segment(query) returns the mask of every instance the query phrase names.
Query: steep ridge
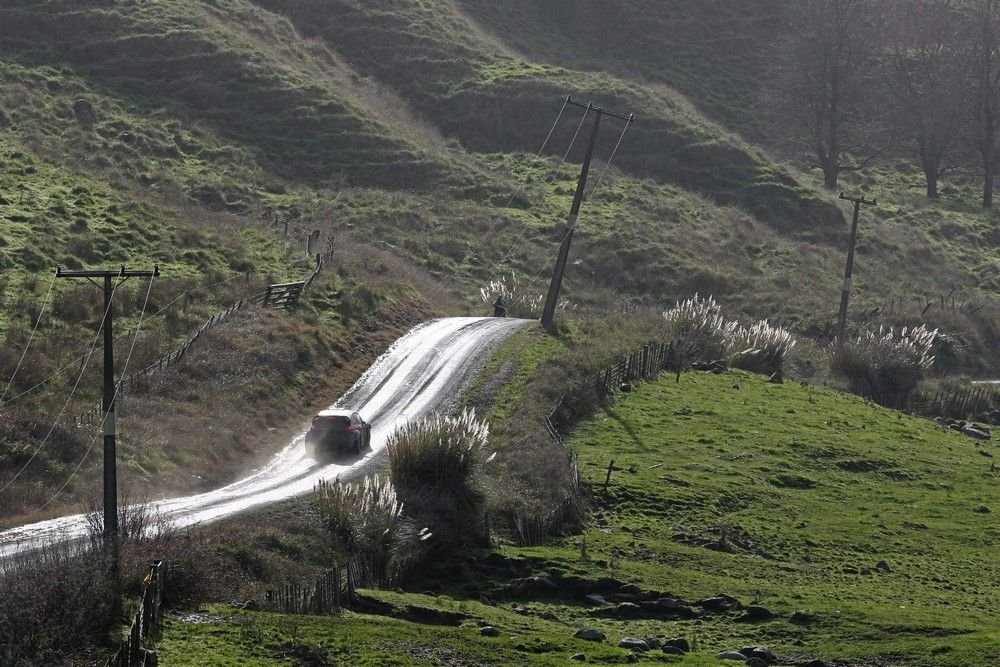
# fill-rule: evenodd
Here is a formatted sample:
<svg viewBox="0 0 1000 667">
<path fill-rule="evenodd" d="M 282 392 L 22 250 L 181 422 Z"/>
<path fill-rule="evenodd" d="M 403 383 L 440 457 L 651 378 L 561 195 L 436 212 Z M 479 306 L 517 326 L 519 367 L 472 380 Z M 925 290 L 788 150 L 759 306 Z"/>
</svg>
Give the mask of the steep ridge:
<svg viewBox="0 0 1000 667">
<path fill-rule="evenodd" d="M 379 114 L 363 105 L 345 82 L 352 76 L 323 49 L 300 40 L 288 24 L 240 0 L 222 0 L 210 3 L 155 2 L 131 3 L 80 3 L 58 0 L 42 3 L 17 0 L 0 7 L 0 50 L 23 62 L 70 68 L 150 113 L 166 106 L 182 119 L 192 117 L 208 124 L 218 135 L 246 146 L 274 172 L 288 178 L 324 182 L 333 177 L 345 177 L 352 184 L 419 188 L 462 172 L 459 167 L 378 121 Z"/>
<path fill-rule="evenodd" d="M 640 117 L 617 164 L 636 175 L 679 184 L 725 204 L 736 204 L 791 231 L 810 236 L 828 236 L 842 220 L 838 211 L 798 184 L 793 177 L 770 166 L 766 157 L 727 130 L 699 116 L 683 96 L 661 85 L 647 85 L 605 73 L 586 72 L 545 63 L 527 62 L 499 44 L 501 38 L 490 39 L 450 0 L 436 0 L 419 4 L 390 0 L 375 1 L 257 0 L 258 4 L 286 15 L 303 35 L 320 38 L 361 73 L 388 83 L 447 134 L 458 138 L 473 151 L 534 151 L 534 137 L 543 135 L 564 94 L 571 93 L 614 108 L 633 111 Z M 553 143 L 565 146 L 576 125 L 567 122 Z M 615 140 L 615 132 L 607 131 L 597 154 L 608 155 Z"/>
</svg>

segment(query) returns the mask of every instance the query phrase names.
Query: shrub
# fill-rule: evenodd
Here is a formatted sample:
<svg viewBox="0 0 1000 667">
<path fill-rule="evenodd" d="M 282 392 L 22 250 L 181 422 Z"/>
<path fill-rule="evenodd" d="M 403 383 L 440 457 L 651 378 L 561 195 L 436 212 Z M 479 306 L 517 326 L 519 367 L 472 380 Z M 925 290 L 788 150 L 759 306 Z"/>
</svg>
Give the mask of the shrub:
<svg viewBox="0 0 1000 667">
<path fill-rule="evenodd" d="M 857 339 L 833 348 L 831 355 L 831 370 L 844 376 L 848 381 L 850 390 L 887 407 L 902 408 L 922 377 L 923 371 L 931 367 L 935 357 L 930 353 L 938 330 L 929 330 L 922 325 L 914 328 L 904 328 L 898 331 L 881 327 L 876 331 L 865 331 Z"/>
<path fill-rule="evenodd" d="M 721 308 L 711 295 L 703 299 L 696 294 L 692 298 L 679 302 L 671 309 L 664 312 L 663 316 L 666 321 L 667 338 L 674 341 L 683 362 L 718 360 L 724 358 L 728 349 L 728 337 L 725 320 L 721 313 Z"/>
<path fill-rule="evenodd" d="M 731 366 L 754 372 L 769 374 L 780 372 L 787 354 L 795 346 L 795 341 L 789 331 L 770 325 L 765 319 L 748 327 L 737 321 L 726 321 L 717 302 L 711 296 L 702 298 L 697 295 L 678 304 L 662 314 L 666 321 L 667 337 L 675 343 L 682 366 L 694 361 L 710 361 L 726 359 Z"/>
<path fill-rule="evenodd" d="M 406 504 L 418 525 L 428 525 L 437 537 L 436 544 L 461 543 L 467 540 L 482 540 L 485 536 L 484 521 L 485 493 L 480 477 L 489 430 L 487 423 L 476 420 L 475 411 L 465 409 L 459 417 L 449 417 L 438 414 L 399 427 L 387 440 L 390 480 Z"/>
<path fill-rule="evenodd" d="M 541 317 L 546 298 L 545 294 L 530 292 L 521 284 L 515 273 L 511 272 L 509 276 L 504 274 L 500 278 L 492 280 L 480 289 L 480 295 L 484 303 L 492 307 L 498 297 L 503 296 L 508 305 L 507 312 L 508 316 L 529 319 L 536 319 Z M 561 311 L 574 310 L 575 305 L 565 300 L 560 300 L 557 304 L 556 309 Z"/>
<path fill-rule="evenodd" d="M 422 545 L 431 535 L 427 529 L 417 531 L 403 514 L 403 507 L 390 481 L 375 477 L 352 483 L 341 484 L 338 479 L 331 483 L 321 481 L 316 488 L 314 504 L 326 528 L 351 556 L 360 555 L 374 585 L 393 586 L 422 553 Z"/>
<path fill-rule="evenodd" d="M 782 328 L 773 326 L 763 320 L 749 327 L 733 322 L 727 327 L 729 354 L 729 364 L 734 367 L 758 373 L 769 374 L 781 372 L 786 357 L 796 343 L 790 332 Z"/>
</svg>

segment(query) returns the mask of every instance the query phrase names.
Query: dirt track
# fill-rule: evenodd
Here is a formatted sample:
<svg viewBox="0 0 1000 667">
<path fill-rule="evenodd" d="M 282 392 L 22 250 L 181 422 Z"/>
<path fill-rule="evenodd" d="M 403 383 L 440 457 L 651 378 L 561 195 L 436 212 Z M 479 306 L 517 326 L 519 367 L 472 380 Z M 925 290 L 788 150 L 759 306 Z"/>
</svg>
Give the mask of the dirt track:
<svg viewBox="0 0 1000 667">
<path fill-rule="evenodd" d="M 527 324 L 527 320 L 467 317 L 438 319 L 417 326 L 397 341 L 334 406 L 355 408 L 373 425 L 370 450 L 343 460 L 321 466 L 306 454 L 301 433 L 266 464 L 245 478 L 211 492 L 149 503 L 161 514 L 180 527 L 216 520 L 252 508 L 308 493 L 320 479 L 348 478 L 360 475 L 382 455 L 387 437 L 399 423 L 420 418 L 453 399 L 459 387 L 479 370 L 492 347 L 519 326 Z M 16 527 L 0 533 L 0 558 L 16 555 L 43 545 L 79 539 L 88 532 L 85 515 L 78 514 Z"/>
</svg>

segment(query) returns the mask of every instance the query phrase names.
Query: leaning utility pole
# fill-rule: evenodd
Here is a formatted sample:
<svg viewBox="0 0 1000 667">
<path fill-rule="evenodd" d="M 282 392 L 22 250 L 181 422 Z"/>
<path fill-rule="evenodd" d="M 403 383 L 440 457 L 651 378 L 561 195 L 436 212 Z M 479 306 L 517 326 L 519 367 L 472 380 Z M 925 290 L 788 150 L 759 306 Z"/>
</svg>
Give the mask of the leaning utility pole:
<svg viewBox="0 0 1000 667">
<path fill-rule="evenodd" d="M 61 267 L 57 267 L 57 278 L 85 278 L 104 292 L 104 309 L 102 325 L 104 348 L 102 411 L 104 415 L 104 467 L 103 472 L 104 490 L 104 543 L 111 557 L 112 572 L 117 578 L 118 566 L 117 536 L 119 531 L 117 505 L 116 429 L 113 340 L 113 322 L 112 295 L 117 287 L 131 277 L 159 277 L 159 267 L 155 265 L 153 271 L 130 271 L 122 264 L 119 270 L 98 271 L 79 270 L 63 271 Z M 92 278 L 104 278 L 103 287 Z M 118 284 L 112 287 L 113 278 L 120 278 Z"/>
<path fill-rule="evenodd" d="M 594 111 L 596 115 L 573 201 L 556 262 L 543 310 L 541 325 L 547 330 L 551 330 L 562 281 L 579 212 L 584 196 L 585 188 L 602 115 L 606 115 L 624 120 L 629 124 L 634 120 L 634 113 L 627 116 L 609 111 L 596 106 L 592 102 L 585 105 L 574 101 L 571 97 L 567 97 L 567 104 L 585 108 L 587 113 Z"/>
<path fill-rule="evenodd" d="M 861 204 L 876 206 L 876 200 L 867 200 L 863 197 L 851 198 L 840 192 L 839 198 L 854 203 L 852 226 L 850 236 L 846 267 L 836 333 L 836 345 L 843 345 L 845 341 L 845 333 L 848 304 L 852 281 L 855 248 L 859 218 L 859 212 Z"/>
</svg>

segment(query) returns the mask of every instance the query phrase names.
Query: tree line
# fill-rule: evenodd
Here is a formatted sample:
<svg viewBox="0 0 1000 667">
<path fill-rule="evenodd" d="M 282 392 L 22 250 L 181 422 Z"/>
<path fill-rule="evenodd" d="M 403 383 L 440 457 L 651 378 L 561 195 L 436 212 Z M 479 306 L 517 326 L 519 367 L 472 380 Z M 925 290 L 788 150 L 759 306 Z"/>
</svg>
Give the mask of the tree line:
<svg viewBox="0 0 1000 667">
<path fill-rule="evenodd" d="M 764 86 L 761 107 L 773 137 L 783 147 L 807 156 L 823 173 L 825 186 L 835 190 L 842 171 L 861 168 L 889 152 L 907 152 L 915 157 L 925 176 L 927 198 L 938 199 L 938 181 L 952 169 L 976 167 L 982 173 L 982 206 L 993 206 L 994 182 L 1000 160 L 1000 0 L 796 0 L 791 3 L 788 30 L 774 50 L 768 83 Z"/>
</svg>

